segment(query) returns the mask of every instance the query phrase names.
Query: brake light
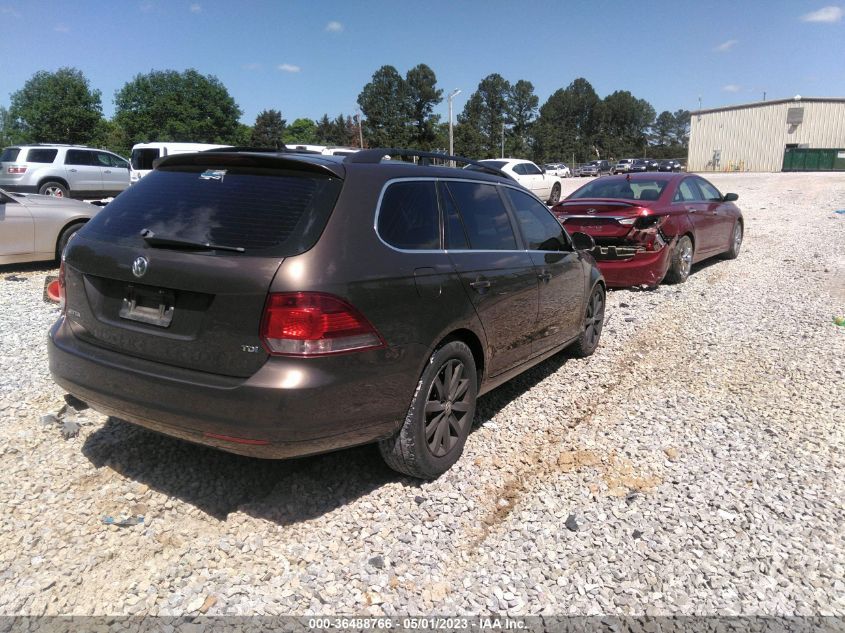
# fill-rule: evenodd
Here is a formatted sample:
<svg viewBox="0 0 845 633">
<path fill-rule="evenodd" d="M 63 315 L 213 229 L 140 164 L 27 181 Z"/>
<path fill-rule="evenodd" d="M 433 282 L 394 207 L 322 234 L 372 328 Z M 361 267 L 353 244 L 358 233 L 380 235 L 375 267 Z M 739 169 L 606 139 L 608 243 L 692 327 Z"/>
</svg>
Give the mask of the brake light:
<svg viewBox="0 0 845 633">
<path fill-rule="evenodd" d="M 24 174 L 27 170 L 27 166 L 11 166 L 7 168 L 7 174 Z"/>
<path fill-rule="evenodd" d="M 299 292 L 295 293 L 271 293 L 267 299 L 261 325 L 260 336 L 269 353 L 273 355 L 313 356 L 383 347 L 384 343 L 379 334 L 364 316 L 348 303 L 337 297 L 321 293 Z"/>
</svg>

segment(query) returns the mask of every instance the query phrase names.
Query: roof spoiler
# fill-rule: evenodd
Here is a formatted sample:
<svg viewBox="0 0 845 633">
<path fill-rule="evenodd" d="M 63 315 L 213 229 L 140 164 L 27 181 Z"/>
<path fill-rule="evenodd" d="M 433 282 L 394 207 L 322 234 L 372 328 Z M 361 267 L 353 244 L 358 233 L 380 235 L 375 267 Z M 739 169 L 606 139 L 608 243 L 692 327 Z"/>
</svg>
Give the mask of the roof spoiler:
<svg viewBox="0 0 845 633">
<path fill-rule="evenodd" d="M 443 153 L 429 152 L 409 149 L 391 148 L 373 148 L 359 151 L 346 157 L 343 162 L 366 164 L 377 164 L 387 157 L 402 156 L 422 159 L 418 163 L 423 166 L 430 166 L 432 159 L 440 161 L 458 163 L 473 166 L 484 172 L 511 180 L 516 179 L 501 170 L 475 160 L 469 159 L 465 157 L 450 155 Z"/>
</svg>

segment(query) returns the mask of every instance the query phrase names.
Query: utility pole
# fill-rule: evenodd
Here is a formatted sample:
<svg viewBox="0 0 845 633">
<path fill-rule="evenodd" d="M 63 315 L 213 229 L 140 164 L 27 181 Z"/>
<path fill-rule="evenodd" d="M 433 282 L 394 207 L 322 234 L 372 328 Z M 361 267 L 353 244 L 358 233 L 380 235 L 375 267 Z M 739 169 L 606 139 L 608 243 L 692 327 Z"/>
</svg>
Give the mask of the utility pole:
<svg viewBox="0 0 845 633">
<path fill-rule="evenodd" d="M 447 98 L 448 102 L 449 120 L 449 156 L 454 155 L 453 128 L 453 109 L 452 102 L 454 97 L 461 93 L 461 89 L 455 89 L 449 94 Z"/>
<path fill-rule="evenodd" d="M 504 158 L 504 142 L 505 124 L 503 120 L 502 124 L 501 139 L 501 158 Z"/>
</svg>

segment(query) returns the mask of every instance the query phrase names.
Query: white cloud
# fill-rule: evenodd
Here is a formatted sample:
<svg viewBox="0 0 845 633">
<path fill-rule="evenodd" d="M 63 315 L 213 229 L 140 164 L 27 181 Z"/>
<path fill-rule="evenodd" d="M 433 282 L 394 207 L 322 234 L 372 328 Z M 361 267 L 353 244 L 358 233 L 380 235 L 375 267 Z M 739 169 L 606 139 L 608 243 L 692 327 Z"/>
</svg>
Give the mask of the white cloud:
<svg viewBox="0 0 845 633">
<path fill-rule="evenodd" d="M 58 24 L 52 29 L 56 32 L 62 33 L 66 33 L 70 32 L 70 28 L 64 24 Z"/>
<path fill-rule="evenodd" d="M 286 63 L 277 66 L 277 69 L 284 72 L 297 73 L 301 70 L 300 66 L 295 65 Z"/>
<path fill-rule="evenodd" d="M 722 91 L 733 93 L 741 92 L 742 88 L 742 87 L 738 85 L 734 84 L 727 84 L 723 86 L 722 87 Z"/>
<path fill-rule="evenodd" d="M 728 40 L 720 44 L 713 49 L 716 52 L 727 52 L 731 50 L 738 42 L 738 40 L 732 39 L 733 40 Z"/>
<path fill-rule="evenodd" d="M 16 18 L 20 18 L 21 14 L 13 7 L 8 6 L 0 7 L 0 14 L 4 15 L 8 15 Z"/>
<path fill-rule="evenodd" d="M 258 70 L 261 66 L 261 64 L 254 62 L 252 63 L 248 63 L 241 66 L 245 70 Z"/>
<path fill-rule="evenodd" d="M 842 8 L 837 6 L 827 6 L 813 12 L 806 14 L 801 17 L 801 20 L 807 22 L 815 22 L 830 23 L 839 22 L 842 18 L 844 13 Z"/>
<path fill-rule="evenodd" d="M 190 12 L 195 13 L 199 13 L 203 10 L 202 9 L 201 5 L 198 3 L 192 3 L 189 8 Z"/>
<path fill-rule="evenodd" d="M 342 23 L 337 21 L 330 21 L 326 26 L 325 30 L 329 32 L 341 32 L 345 29 Z"/>
</svg>

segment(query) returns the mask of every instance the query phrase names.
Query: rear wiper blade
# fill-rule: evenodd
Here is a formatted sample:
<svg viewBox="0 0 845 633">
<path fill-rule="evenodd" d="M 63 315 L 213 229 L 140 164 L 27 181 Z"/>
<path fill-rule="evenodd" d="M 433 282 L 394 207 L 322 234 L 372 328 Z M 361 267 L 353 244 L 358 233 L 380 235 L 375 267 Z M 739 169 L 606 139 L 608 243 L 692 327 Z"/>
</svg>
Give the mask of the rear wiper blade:
<svg viewBox="0 0 845 633">
<path fill-rule="evenodd" d="M 151 229 L 143 228 L 140 233 L 141 237 L 151 246 L 156 247 L 171 247 L 201 250 L 222 250 L 242 253 L 246 250 L 242 247 L 223 245 L 173 238 L 157 237 Z"/>
</svg>

